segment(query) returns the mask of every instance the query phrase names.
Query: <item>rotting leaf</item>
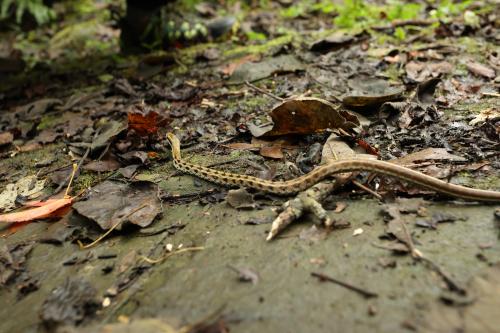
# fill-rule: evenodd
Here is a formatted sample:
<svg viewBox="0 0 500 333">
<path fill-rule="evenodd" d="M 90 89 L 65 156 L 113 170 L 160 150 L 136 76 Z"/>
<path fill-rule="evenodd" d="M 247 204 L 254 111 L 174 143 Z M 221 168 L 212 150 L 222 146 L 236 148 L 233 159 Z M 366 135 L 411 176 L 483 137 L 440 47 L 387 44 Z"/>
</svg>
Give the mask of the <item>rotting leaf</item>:
<svg viewBox="0 0 500 333">
<path fill-rule="evenodd" d="M 356 158 L 376 159 L 376 156 L 368 154 L 360 154 L 351 149 L 348 144 L 344 141 L 336 134 L 332 133 L 328 138 L 323 147 L 322 153 L 321 164 L 327 164 L 338 160 Z"/>
<path fill-rule="evenodd" d="M 110 143 L 112 139 L 125 130 L 127 127 L 125 123 L 112 120 L 105 124 L 100 128 L 100 132 L 98 136 L 94 139 L 91 146 L 91 151 L 95 151 L 103 148 Z"/>
<path fill-rule="evenodd" d="M 447 74 L 451 73 L 453 69 L 453 65 L 448 62 L 444 61 L 440 62 L 423 62 L 411 61 L 406 64 L 406 72 L 409 79 L 415 82 L 422 82 L 430 78 L 435 78 L 443 74 Z"/>
<path fill-rule="evenodd" d="M 224 66 L 220 70 L 222 73 L 228 76 L 232 75 L 235 70 L 239 67 L 248 62 L 256 61 L 260 60 L 260 57 L 254 54 L 251 54 L 240 58 L 233 62 Z"/>
<path fill-rule="evenodd" d="M 467 286 L 467 294 L 473 296 L 473 302 L 469 302 L 465 305 L 457 306 L 453 307 L 444 305 L 441 303 L 435 303 L 428 307 L 423 320 L 418 327 L 419 331 L 432 333 L 445 332 L 496 332 L 500 326 L 500 316 L 498 316 L 498 310 L 500 307 L 500 264 L 497 263 L 470 279 Z"/>
<path fill-rule="evenodd" d="M 273 140 L 264 140 L 253 137 L 251 143 L 231 143 L 223 146 L 233 149 L 248 150 L 259 150 L 260 156 L 276 159 L 280 159 L 284 157 L 282 149 L 285 148 L 297 148 L 286 138 L 281 138 Z"/>
<path fill-rule="evenodd" d="M 283 148 L 277 145 L 273 145 L 275 146 L 267 146 L 261 147 L 260 152 L 260 154 L 261 156 L 275 159 L 281 159 L 284 157 L 282 149 Z"/>
<path fill-rule="evenodd" d="M 228 265 L 228 269 L 229 268 L 239 274 L 238 279 L 243 282 L 250 282 L 255 285 L 259 282 L 259 277 L 258 273 L 253 270 L 249 268 L 239 268 L 232 265 Z"/>
<path fill-rule="evenodd" d="M 276 136 L 290 134 L 310 134 L 320 132 L 328 129 L 341 128 L 348 131 L 359 126 L 360 122 L 358 118 L 350 112 L 338 109 L 331 103 L 323 99 L 308 97 L 287 100 L 275 107 L 270 114 L 273 124 L 264 128 L 260 128 L 250 123 L 248 127 L 254 137 L 267 136 Z"/>
<path fill-rule="evenodd" d="M 119 167 L 118 172 L 124 177 L 130 179 L 133 177 L 140 165 L 136 164 L 135 164 L 120 168 Z"/>
<path fill-rule="evenodd" d="M 390 162 L 401 165 L 409 165 L 424 161 L 430 161 L 428 160 L 439 161 L 467 162 L 467 159 L 463 157 L 448 153 L 446 148 L 427 148 L 416 152 L 412 153 L 400 158 L 399 158 Z"/>
<path fill-rule="evenodd" d="M 435 102 L 434 96 L 437 85 L 442 81 L 438 78 L 432 78 L 418 84 L 416 89 L 416 93 L 414 99 L 415 102 L 426 105 L 430 104 L 434 104 Z"/>
<path fill-rule="evenodd" d="M 387 220 L 387 225 L 386 232 L 392 235 L 398 239 L 401 243 L 405 244 L 414 257 L 420 257 L 421 253 L 415 248 L 414 244 L 405 222 L 397 205 L 387 204 L 384 207 L 383 211 L 386 216 Z"/>
<path fill-rule="evenodd" d="M 469 125 L 474 126 L 485 122 L 489 120 L 496 121 L 494 120 L 500 119 L 500 109 L 496 108 L 487 108 L 489 109 L 482 110 L 474 119 L 469 122 Z"/>
<path fill-rule="evenodd" d="M 496 75 L 495 70 L 487 66 L 480 63 L 474 62 L 468 62 L 467 65 L 467 69 L 474 74 L 490 79 L 494 79 Z"/>
<path fill-rule="evenodd" d="M 120 168 L 120 163 L 114 159 L 109 159 L 105 160 L 97 161 L 92 161 L 88 163 L 83 166 L 83 169 L 96 172 L 101 172 L 114 171 Z"/>
<path fill-rule="evenodd" d="M 147 153 L 143 151 L 131 151 L 124 154 L 119 155 L 119 157 L 127 162 L 137 164 L 138 162 L 142 165 L 148 163 L 149 157 L 148 153 Z"/>
<path fill-rule="evenodd" d="M 43 323 L 48 329 L 54 329 L 58 326 L 63 325 L 74 325 L 79 324 L 87 318 L 93 316 L 99 308 L 99 303 L 96 298 L 97 290 L 88 282 L 80 278 L 72 277 L 74 278 L 67 278 L 65 282 L 54 289 L 43 303 L 42 310 L 40 316 Z"/>
<path fill-rule="evenodd" d="M 297 167 L 302 171 L 308 173 L 320 162 L 321 158 L 322 145 L 319 143 L 314 143 L 302 154 L 297 157 L 296 162 Z"/>
<path fill-rule="evenodd" d="M 361 109 L 369 109 L 373 107 L 379 106 L 386 102 L 400 100 L 403 96 L 405 89 L 403 86 L 390 86 L 388 81 L 364 76 L 359 76 L 349 80 L 349 85 L 352 90 L 349 94 L 343 97 L 342 101 L 343 105 L 350 108 Z"/>
<path fill-rule="evenodd" d="M 398 127 L 404 129 L 410 128 L 418 125 L 431 123 L 435 122 L 439 119 L 440 115 L 434 105 L 425 105 L 414 102 L 386 102 L 379 108 L 379 118 L 388 120 L 387 122 L 391 124 L 395 122 Z"/>
<path fill-rule="evenodd" d="M 128 185 L 110 181 L 106 181 L 92 188 L 87 201 L 80 201 L 74 204 L 73 208 L 80 214 L 98 223 L 101 228 L 105 230 L 109 229 L 126 217 L 128 222 L 144 227 L 150 225 L 155 218 L 161 211 L 156 188 L 153 184 L 140 182 Z M 123 223 L 117 228 L 118 230 Z"/>
<path fill-rule="evenodd" d="M 238 189 L 234 190 L 229 190 L 226 196 L 226 201 L 231 207 L 239 209 L 248 209 L 255 208 L 256 206 L 253 195 L 249 193 L 246 189 Z"/>
<path fill-rule="evenodd" d="M 418 219 L 415 223 L 417 226 L 434 229 L 437 229 L 437 225 L 440 223 L 450 222 L 454 222 L 460 219 L 465 220 L 463 219 L 451 214 L 441 213 L 434 213 L 430 219 Z"/>
<path fill-rule="evenodd" d="M 248 62 L 244 63 L 235 69 L 228 82 L 228 84 L 241 84 L 247 81 L 251 82 L 263 79 L 275 74 L 287 73 L 299 71 L 305 69 L 305 66 L 298 59 L 298 58 L 292 55 L 283 55 L 273 58 L 269 58 L 257 63 Z"/>
<path fill-rule="evenodd" d="M 24 199 L 31 199 L 35 198 L 40 195 L 45 185 L 45 180 L 37 180 L 37 176 L 27 176 L 19 180 L 14 184 L 10 184 L 6 185 L 4 191 L 0 193 L 0 211 L 5 212 L 9 211 L 15 208 L 16 204 L 16 198 L 21 197 Z"/>
<path fill-rule="evenodd" d="M 51 108 L 57 105 L 62 105 L 63 103 L 60 99 L 52 98 L 43 98 L 45 99 L 40 99 L 38 100 L 20 107 L 19 112 L 25 114 L 25 116 L 29 115 L 30 116 L 39 116 L 41 115 Z"/>
<path fill-rule="evenodd" d="M 24 242 L 12 245 L 0 244 L 0 285 L 4 286 L 11 283 L 14 283 L 18 277 L 20 277 L 25 271 L 24 265 L 27 257 L 33 248 L 36 242 Z"/>
<path fill-rule="evenodd" d="M 364 31 L 354 35 L 348 34 L 344 31 L 337 31 L 332 34 L 320 40 L 313 42 L 309 48 L 313 52 L 317 52 L 323 54 L 347 47 L 352 44 L 360 41 L 370 36 Z"/>
<path fill-rule="evenodd" d="M 51 173 L 49 177 L 52 183 L 55 184 L 59 186 L 67 186 L 71 178 L 70 177 L 74 169 L 70 166 L 67 167 L 59 170 L 52 173 Z M 78 169 L 75 174 L 75 177 L 78 177 L 80 173 L 80 169 Z"/>
<path fill-rule="evenodd" d="M 13 134 L 10 132 L 1 132 L 0 135 L 0 147 L 3 146 L 10 145 L 12 142 L 14 138 Z"/>
</svg>

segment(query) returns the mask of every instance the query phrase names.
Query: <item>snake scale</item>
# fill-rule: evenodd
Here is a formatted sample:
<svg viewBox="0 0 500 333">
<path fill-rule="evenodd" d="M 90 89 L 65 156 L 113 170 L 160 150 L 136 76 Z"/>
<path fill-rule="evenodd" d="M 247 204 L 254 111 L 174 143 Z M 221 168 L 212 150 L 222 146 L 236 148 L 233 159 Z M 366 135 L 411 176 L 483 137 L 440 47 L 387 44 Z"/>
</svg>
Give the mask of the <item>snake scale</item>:
<svg viewBox="0 0 500 333">
<path fill-rule="evenodd" d="M 358 171 L 366 171 L 395 177 L 450 196 L 464 199 L 477 201 L 500 202 L 500 191 L 474 189 L 448 183 L 414 170 L 388 162 L 377 160 L 353 159 L 344 159 L 320 166 L 309 173 L 294 179 L 286 181 L 270 181 L 247 175 L 234 174 L 205 167 L 187 162 L 181 158 L 180 141 L 173 133 L 168 133 L 167 138 L 172 150 L 173 163 L 175 168 L 181 171 L 217 184 L 228 186 L 236 186 L 252 188 L 279 195 L 289 195 L 305 190 L 331 175 L 340 173 Z"/>
</svg>

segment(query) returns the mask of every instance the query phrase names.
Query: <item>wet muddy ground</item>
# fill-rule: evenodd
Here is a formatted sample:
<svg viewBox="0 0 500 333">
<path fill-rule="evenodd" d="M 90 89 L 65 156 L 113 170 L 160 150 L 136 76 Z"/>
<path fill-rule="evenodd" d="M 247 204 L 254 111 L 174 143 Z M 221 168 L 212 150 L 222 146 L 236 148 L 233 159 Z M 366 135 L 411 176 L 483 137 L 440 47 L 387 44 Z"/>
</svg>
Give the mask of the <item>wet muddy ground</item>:
<svg viewBox="0 0 500 333">
<path fill-rule="evenodd" d="M 8 47 L 22 49 L 29 68 L 0 83 L 0 212 L 18 209 L 29 199 L 39 199 L 65 187 L 73 162 L 82 162 L 70 193 L 76 196 L 71 208 L 48 219 L 0 226 L 0 332 L 310 332 L 499 332 L 500 284 L 500 214 L 498 205 L 457 200 L 398 181 L 363 173 L 356 179 L 371 191 L 349 183 L 321 202 L 335 225 L 327 230 L 314 215 L 303 215 L 271 241 L 265 241 L 272 222 L 287 198 L 254 191 L 235 209 L 227 189 L 175 171 L 164 133 L 174 130 L 181 139 L 184 156 L 193 163 L 274 180 L 292 179 L 313 169 L 335 146 L 324 143 L 333 132 L 349 144 L 343 153 L 367 153 L 406 164 L 429 175 L 457 184 L 491 190 L 500 190 L 498 58 L 498 18 L 488 1 L 465 16 L 456 8 L 449 9 L 456 15 L 436 21 L 392 23 L 378 13 L 370 29 L 354 20 L 349 27 L 335 18 L 353 19 L 341 10 L 331 14 L 326 7 L 303 7 L 300 0 L 292 7 L 274 2 L 266 7 L 216 6 L 217 10 L 236 13 L 244 23 L 239 34 L 226 41 L 191 46 L 150 56 L 120 57 L 117 47 L 117 29 L 98 6 L 84 16 L 67 14 L 54 29 L 45 28 L 13 38 Z M 310 104 L 296 108 L 304 118 L 281 112 L 276 105 L 304 102 L 303 93 Z M 13 198 L 4 191 L 29 177 L 31 190 L 38 185 L 42 191 L 33 194 L 19 185 Z M 271 117 L 280 136 L 262 139 Z M 318 121 L 332 116 L 343 124 L 331 129 Z M 89 24 L 83 36 L 71 27 L 76 24 Z M 431 15 L 431 8 L 422 7 L 420 15 Z M 81 38 L 95 41 L 82 47 Z M 137 214 L 145 206 L 151 210 Z"/>
</svg>

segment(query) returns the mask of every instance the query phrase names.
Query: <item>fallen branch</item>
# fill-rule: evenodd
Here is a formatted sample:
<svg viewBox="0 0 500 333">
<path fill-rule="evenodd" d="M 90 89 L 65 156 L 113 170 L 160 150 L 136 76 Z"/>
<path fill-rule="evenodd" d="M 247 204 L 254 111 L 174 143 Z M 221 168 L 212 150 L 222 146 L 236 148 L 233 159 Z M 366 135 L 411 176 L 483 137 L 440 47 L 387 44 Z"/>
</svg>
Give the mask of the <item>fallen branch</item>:
<svg viewBox="0 0 500 333">
<path fill-rule="evenodd" d="M 300 193 L 293 199 L 288 201 L 283 204 L 284 209 L 273 222 L 270 230 L 266 239 L 268 241 L 272 240 L 279 232 L 306 213 L 311 213 L 317 217 L 326 227 L 331 227 L 334 221 L 330 219 L 326 211 L 322 206 L 320 202 L 326 199 L 329 194 L 346 183 L 351 178 L 351 173 L 343 175 L 338 175 L 334 181 L 323 181 Z"/>
</svg>

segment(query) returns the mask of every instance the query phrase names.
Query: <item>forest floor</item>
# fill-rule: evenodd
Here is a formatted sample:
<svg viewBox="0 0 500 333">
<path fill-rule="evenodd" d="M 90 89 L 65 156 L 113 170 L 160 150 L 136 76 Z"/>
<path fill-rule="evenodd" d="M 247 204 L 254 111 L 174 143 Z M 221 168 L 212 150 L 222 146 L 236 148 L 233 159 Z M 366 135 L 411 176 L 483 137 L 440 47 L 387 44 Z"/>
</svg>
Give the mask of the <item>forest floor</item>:
<svg viewBox="0 0 500 333">
<path fill-rule="evenodd" d="M 165 135 L 174 131 L 182 143 L 183 157 L 192 163 L 271 180 L 290 180 L 334 159 L 357 154 L 394 162 L 457 185 L 500 191 L 500 27 L 494 1 L 445 2 L 435 9 L 423 3 L 379 5 L 346 0 L 343 6 L 326 1 L 261 1 L 259 7 L 229 0 L 225 5 L 198 4 L 179 9 L 197 15 L 235 15 L 240 23 L 239 31 L 225 40 L 134 56 L 120 55 L 119 32 L 105 2 L 83 2 L 55 4 L 56 21 L 33 30 L 1 32 L 0 55 L 0 157 L 0 264 L 0 332 L 193 332 L 500 332 L 500 205 L 456 199 L 394 178 L 365 172 L 347 174 L 343 185 L 319 200 L 334 225 L 326 228 L 314 214 L 302 212 L 268 242 L 266 238 L 284 203 L 294 199 L 247 189 L 232 190 L 176 171 Z M 67 199 L 63 198 L 75 165 L 77 169 Z M 22 208 L 32 202 L 52 209 Z M 7 223 L 15 210 L 17 222 Z"/>
</svg>

